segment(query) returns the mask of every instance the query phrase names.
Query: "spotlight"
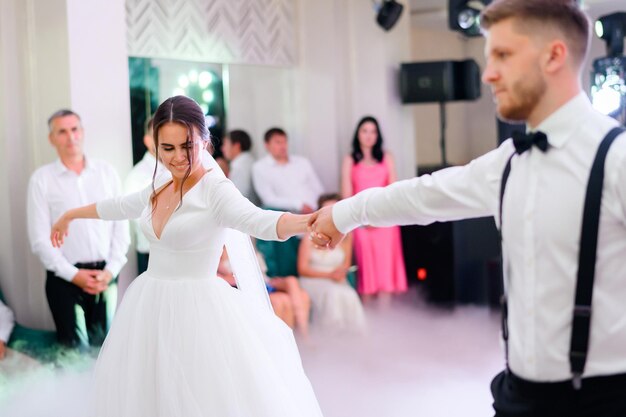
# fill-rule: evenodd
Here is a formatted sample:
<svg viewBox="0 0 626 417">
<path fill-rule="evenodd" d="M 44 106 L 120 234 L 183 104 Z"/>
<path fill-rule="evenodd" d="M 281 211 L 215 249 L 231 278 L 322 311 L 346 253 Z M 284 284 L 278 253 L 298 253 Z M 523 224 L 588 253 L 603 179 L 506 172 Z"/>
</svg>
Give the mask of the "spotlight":
<svg viewBox="0 0 626 417">
<path fill-rule="evenodd" d="M 619 12 L 600 17 L 595 23 L 594 27 L 597 36 L 605 41 L 607 46 L 607 56 L 621 56 L 624 52 L 624 38 L 626 35 L 626 12 Z"/>
<path fill-rule="evenodd" d="M 591 84 L 591 96 L 593 105 L 598 111 L 615 118 L 623 124 L 626 120 L 626 57 L 609 57 L 596 59 L 593 63 L 593 70 Z"/>
<path fill-rule="evenodd" d="M 451 30 L 459 31 L 466 36 L 480 36 L 480 14 L 485 7 L 492 1 L 490 0 L 448 0 L 448 25 Z"/>
<path fill-rule="evenodd" d="M 394 0 L 384 0 L 380 3 L 374 0 L 374 7 L 377 13 L 377 22 L 384 30 L 388 31 L 396 24 L 400 17 L 403 10 L 403 5 L 398 3 Z"/>
</svg>

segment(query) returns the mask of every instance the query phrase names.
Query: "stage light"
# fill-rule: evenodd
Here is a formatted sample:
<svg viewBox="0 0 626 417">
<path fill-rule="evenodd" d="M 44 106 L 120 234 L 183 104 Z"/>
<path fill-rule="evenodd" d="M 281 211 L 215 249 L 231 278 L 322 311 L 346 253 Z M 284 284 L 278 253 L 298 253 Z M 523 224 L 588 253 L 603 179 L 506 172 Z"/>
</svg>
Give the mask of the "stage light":
<svg viewBox="0 0 626 417">
<path fill-rule="evenodd" d="M 400 17 L 403 10 L 403 5 L 398 3 L 394 0 L 383 0 L 382 3 L 377 1 L 373 1 L 374 5 L 374 8 L 377 13 L 377 22 L 384 30 L 388 31 L 396 24 Z"/>
<path fill-rule="evenodd" d="M 597 59 L 593 62 L 593 70 L 591 84 L 591 96 L 593 105 L 598 111 L 615 118 L 622 123 L 626 123 L 626 57 L 609 57 Z"/>
<path fill-rule="evenodd" d="M 480 25 L 480 13 L 492 0 L 448 0 L 448 24 L 450 29 L 453 30 L 458 31 L 467 36 L 481 36 Z"/>
<path fill-rule="evenodd" d="M 596 21 L 594 26 L 596 35 L 606 42 L 608 56 L 619 56 L 624 54 L 624 38 L 626 35 L 626 12 L 619 12 L 603 16 Z"/>
</svg>

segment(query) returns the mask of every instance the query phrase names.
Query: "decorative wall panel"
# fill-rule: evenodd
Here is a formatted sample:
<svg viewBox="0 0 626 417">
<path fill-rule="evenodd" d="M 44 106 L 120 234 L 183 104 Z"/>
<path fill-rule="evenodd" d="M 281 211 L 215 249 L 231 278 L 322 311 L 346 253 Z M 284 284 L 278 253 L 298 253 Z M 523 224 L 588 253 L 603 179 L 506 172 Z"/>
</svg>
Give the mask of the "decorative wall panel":
<svg viewBox="0 0 626 417">
<path fill-rule="evenodd" d="M 294 65 L 297 59 L 295 22 L 296 14 L 296 0 L 126 0 L 128 52 L 130 56 L 224 63 L 258 64 L 284 66 Z"/>
</svg>

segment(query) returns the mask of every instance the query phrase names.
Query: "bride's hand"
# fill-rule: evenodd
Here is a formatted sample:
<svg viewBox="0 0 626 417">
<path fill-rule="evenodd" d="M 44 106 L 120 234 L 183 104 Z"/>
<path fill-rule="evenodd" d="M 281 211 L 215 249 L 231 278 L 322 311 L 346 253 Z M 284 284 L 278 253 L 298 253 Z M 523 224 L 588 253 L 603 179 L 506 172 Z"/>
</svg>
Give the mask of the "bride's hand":
<svg viewBox="0 0 626 417">
<path fill-rule="evenodd" d="M 69 225 L 72 220 L 65 212 L 57 221 L 52 227 L 50 237 L 52 245 L 56 248 L 60 248 L 64 242 L 64 238 L 68 235 L 68 231 Z"/>
</svg>

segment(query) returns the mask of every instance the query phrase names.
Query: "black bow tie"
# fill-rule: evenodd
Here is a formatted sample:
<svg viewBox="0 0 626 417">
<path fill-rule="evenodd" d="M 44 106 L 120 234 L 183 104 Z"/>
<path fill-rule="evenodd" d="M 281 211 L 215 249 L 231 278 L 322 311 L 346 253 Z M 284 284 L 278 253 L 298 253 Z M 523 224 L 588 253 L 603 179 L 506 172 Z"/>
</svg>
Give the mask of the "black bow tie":
<svg viewBox="0 0 626 417">
<path fill-rule="evenodd" d="M 542 132 L 538 131 L 536 132 L 526 133 L 519 131 L 514 131 L 512 134 L 513 142 L 517 153 L 521 154 L 530 149 L 534 145 L 538 147 L 541 151 L 546 152 L 548 148 L 548 140 L 546 134 Z"/>
</svg>

